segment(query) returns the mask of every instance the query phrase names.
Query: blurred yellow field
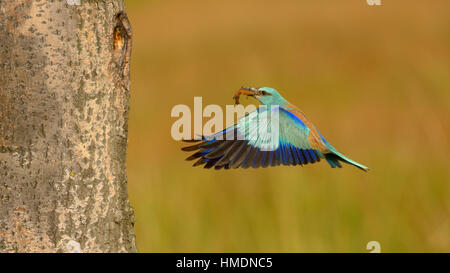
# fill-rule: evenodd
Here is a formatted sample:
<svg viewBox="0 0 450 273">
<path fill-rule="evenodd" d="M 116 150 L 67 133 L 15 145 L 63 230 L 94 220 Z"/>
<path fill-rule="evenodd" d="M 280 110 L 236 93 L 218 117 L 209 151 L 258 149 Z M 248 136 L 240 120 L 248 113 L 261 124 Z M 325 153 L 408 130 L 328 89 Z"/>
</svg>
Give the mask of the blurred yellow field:
<svg viewBox="0 0 450 273">
<path fill-rule="evenodd" d="M 382 6 L 368 6 L 365 0 L 333 1 L 266 0 L 262 1 L 160 0 L 146 1 L 126 0 L 127 12 L 133 27 L 132 81 L 128 156 L 127 160 L 129 197 L 136 214 L 135 229 L 139 251 L 144 252 L 365 252 L 368 241 L 380 241 L 382 252 L 450 252 L 450 55 L 450 1 L 382 1 Z M 366 173 L 347 165 L 342 169 L 332 169 L 324 162 L 304 167 L 279 167 L 275 168 L 219 171 L 191 167 L 192 162 L 183 161 L 188 155 L 179 149 L 184 145 L 173 140 L 170 134 L 171 125 L 177 119 L 169 117 L 172 106 L 179 104 L 193 105 L 193 96 L 202 96 L 204 104 L 233 105 L 232 95 L 242 86 L 269 86 L 278 89 L 286 98 L 304 111 L 330 143 L 349 157 L 370 167 L 371 171 Z"/>
</svg>

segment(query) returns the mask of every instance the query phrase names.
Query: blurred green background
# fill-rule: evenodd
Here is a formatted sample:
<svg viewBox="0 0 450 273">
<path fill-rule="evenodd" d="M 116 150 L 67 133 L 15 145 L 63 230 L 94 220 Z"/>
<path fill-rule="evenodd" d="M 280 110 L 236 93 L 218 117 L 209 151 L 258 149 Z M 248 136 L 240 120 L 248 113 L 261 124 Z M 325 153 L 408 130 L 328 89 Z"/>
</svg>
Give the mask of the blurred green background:
<svg viewBox="0 0 450 273">
<path fill-rule="evenodd" d="M 132 84 L 128 158 L 129 196 L 137 218 L 135 228 L 139 251 L 145 252 L 367 252 L 366 243 L 379 240 L 382 252 L 437 252 L 450 251 L 450 123 L 450 1 L 397 1 L 382 0 L 382 6 L 368 6 L 365 0 L 324 1 L 165 0 L 143 1 L 125 0 L 133 29 Z M 332 169 L 324 162 L 306 167 L 281 167 L 264 169 L 217 171 L 191 167 L 192 162 L 183 161 L 189 155 L 179 150 L 183 145 L 170 137 L 171 124 L 177 119 L 169 117 L 172 106 L 179 104 L 193 105 L 193 96 L 203 96 L 203 104 L 231 105 L 233 93 L 242 85 L 275 87 L 286 98 L 305 112 L 326 138 L 341 152 L 371 168 L 368 174 L 348 165 L 341 169 Z"/>
</svg>

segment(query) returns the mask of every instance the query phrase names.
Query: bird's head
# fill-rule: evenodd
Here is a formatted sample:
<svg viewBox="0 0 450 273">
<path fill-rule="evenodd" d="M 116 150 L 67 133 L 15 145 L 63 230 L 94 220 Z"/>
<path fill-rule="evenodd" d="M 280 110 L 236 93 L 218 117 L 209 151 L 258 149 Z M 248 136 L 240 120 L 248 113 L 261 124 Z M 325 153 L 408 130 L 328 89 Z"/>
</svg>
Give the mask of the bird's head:
<svg viewBox="0 0 450 273">
<path fill-rule="evenodd" d="M 268 87 L 264 87 L 256 88 L 250 87 L 248 88 L 244 87 L 239 90 L 240 94 L 241 94 L 253 97 L 258 100 L 261 104 L 266 105 L 277 105 L 284 106 L 288 103 L 287 102 L 278 92 L 278 91 L 272 88 Z"/>
</svg>

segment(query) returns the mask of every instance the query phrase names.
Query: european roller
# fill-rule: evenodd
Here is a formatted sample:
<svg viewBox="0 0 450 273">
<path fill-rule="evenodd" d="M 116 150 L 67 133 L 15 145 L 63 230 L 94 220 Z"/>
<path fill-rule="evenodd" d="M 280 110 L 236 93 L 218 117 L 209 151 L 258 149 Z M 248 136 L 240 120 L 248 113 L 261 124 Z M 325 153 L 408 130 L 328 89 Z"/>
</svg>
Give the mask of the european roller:
<svg viewBox="0 0 450 273">
<path fill-rule="evenodd" d="M 235 168 L 254 168 L 284 165 L 289 166 L 301 166 L 318 162 L 325 159 L 332 168 L 342 168 L 341 162 L 355 166 L 364 171 L 370 170 L 369 168 L 350 159 L 337 151 L 321 134 L 302 111 L 282 97 L 275 89 L 267 87 L 259 88 L 241 88 L 234 97 L 237 104 L 240 95 L 251 96 L 260 102 L 261 106 L 239 119 L 237 123 L 211 136 L 203 136 L 201 140 L 191 140 L 187 142 L 199 142 L 194 145 L 182 148 L 183 151 L 196 152 L 185 160 L 191 160 L 198 159 L 193 166 L 197 166 L 205 164 L 204 168 L 226 169 Z"/>
</svg>

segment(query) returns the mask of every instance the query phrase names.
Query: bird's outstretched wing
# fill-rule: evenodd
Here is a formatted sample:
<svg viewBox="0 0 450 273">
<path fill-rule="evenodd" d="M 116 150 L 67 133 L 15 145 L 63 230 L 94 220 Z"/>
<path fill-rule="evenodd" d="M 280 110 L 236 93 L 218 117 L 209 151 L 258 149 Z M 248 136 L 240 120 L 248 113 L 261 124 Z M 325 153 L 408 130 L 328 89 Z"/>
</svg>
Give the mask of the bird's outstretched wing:
<svg viewBox="0 0 450 273">
<path fill-rule="evenodd" d="M 264 106 L 239 119 L 237 123 L 220 132 L 210 136 L 203 137 L 203 139 L 194 145 L 182 148 L 185 151 L 197 151 L 185 160 L 191 160 L 198 159 L 193 166 L 197 166 L 205 164 L 205 168 L 225 169 L 236 168 L 253 168 L 283 165 L 301 165 L 318 162 L 324 156 L 318 147 L 313 147 L 309 140 L 310 129 L 298 117 L 286 110 L 280 107 L 274 107 L 268 108 Z"/>
</svg>

